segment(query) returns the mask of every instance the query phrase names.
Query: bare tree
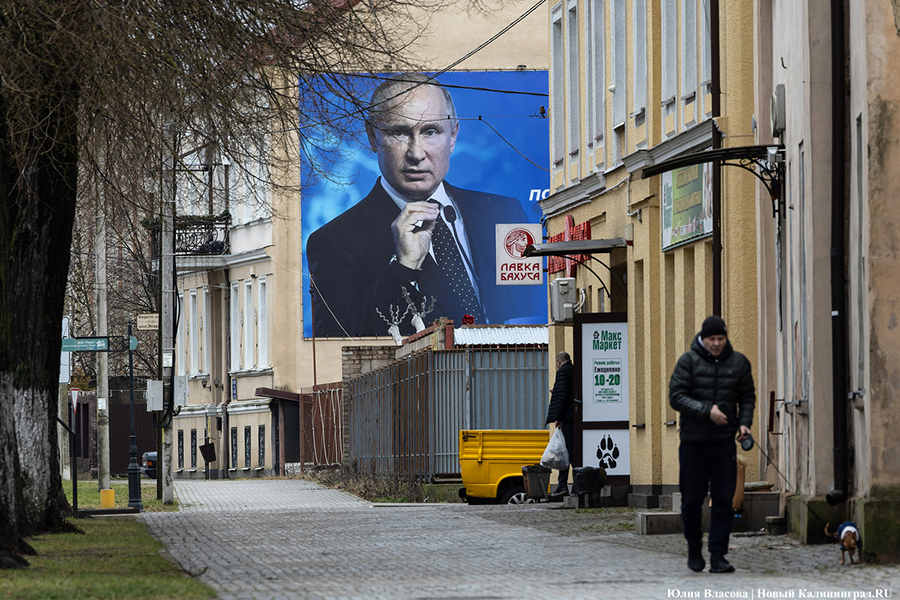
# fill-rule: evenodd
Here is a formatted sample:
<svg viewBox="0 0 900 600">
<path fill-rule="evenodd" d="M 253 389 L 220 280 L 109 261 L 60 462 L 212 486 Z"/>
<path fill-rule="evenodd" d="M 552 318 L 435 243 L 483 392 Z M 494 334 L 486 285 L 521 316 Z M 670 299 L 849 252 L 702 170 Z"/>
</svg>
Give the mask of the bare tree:
<svg viewBox="0 0 900 600">
<path fill-rule="evenodd" d="M 147 183 L 171 175 L 179 162 L 190 160 L 184 149 L 214 146 L 238 168 L 268 155 L 268 170 L 243 173 L 271 184 L 300 186 L 279 176 L 303 156 L 309 181 L 321 159 L 332 159 L 332 140 L 356 133 L 354 124 L 368 94 L 349 73 L 416 68 L 404 59 L 404 49 L 421 33 L 411 11 L 437 10 L 439 2 L 408 4 L 401 0 L 178 0 L 113 1 L 107 0 L 21 0 L 5 2 L 0 10 L 0 253 L 0 566 L 22 565 L 20 554 L 30 550 L 22 538 L 35 531 L 61 526 L 67 507 L 60 480 L 55 431 L 59 336 L 70 263 L 85 273 L 81 294 L 90 293 L 90 236 L 78 231 L 75 261 L 70 255 L 79 189 L 102 185 L 104 208 L 120 226 L 158 213 L 160 186 Z M 124 258 L 144 262 L 146 257 L 126 256 L 139 248 L 134 227 L 116 232 Z M 129 299 L 153 305 L 153 296 L 132 290 Z"/>
</svg>

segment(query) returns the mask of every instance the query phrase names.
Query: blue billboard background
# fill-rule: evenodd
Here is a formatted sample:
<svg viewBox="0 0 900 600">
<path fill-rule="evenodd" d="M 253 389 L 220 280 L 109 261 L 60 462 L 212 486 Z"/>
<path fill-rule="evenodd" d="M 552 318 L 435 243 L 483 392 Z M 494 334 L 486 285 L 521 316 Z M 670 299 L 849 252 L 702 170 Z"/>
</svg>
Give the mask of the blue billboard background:
<svg viewBox="0 0 900 600">
<path fill-rule="evenodd" d="M 443 74 L 437 80 L 451 92 L 460 122 L 458 138 L 451 159 L 447 182 L 457 187 L 510 196 L 519 200 L 529 222 L 540 222 L 541 212 L 536 200 L 549 186 L 549 119 L 540 117 L 541 108 L 548 105 L 548 75 L 546 71 L 526 72 L 456 72 Z M 310 283 L 306 253 L 307 241 L 312 233 L 360 201 L 369 193 L 380 174 L 376 156 L 360 141 L 336 141 L 330 146 L 343 157 L 326 165 L 328 176 L 303 189 L 302 212 L 304 337 L 312 337 Z M 529 303 L 518 312 L 532 316 L 517 320 L 521 323 L 547 324 L 546 290 L 542 294 L 523 294 Z M 510 94 L 502 91 L 530 92 L 538 95 Z M 309 165 L 302 165 L 303 173 L 309 173 Z"/>
</svg>

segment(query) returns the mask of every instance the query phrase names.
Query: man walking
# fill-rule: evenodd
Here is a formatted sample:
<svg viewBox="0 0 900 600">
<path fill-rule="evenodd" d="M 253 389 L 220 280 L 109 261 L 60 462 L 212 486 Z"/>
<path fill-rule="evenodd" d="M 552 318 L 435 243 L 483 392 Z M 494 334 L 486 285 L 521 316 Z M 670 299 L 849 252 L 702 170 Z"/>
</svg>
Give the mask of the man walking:
<svg viewBox="0 0 900 600">
<path fill-rule="evenodd" d="M 564 436 L 570 463 L 574 460 L 574 425 L 575 413 L 574 390 L 574 370 L 569 353 L 560 351 L 557 355 L 556 362 L 557 366 L 556 379 L 552 390 L 548 414 L 545 424 L 554 423 L 556 427 L 561 429 Z M 563 496 L 568 494 L 568 482 L 569 466 L 559 470 L 557 489 L 550 495 L 557 496 Z"/>
<path fill-rule="evenodd" d="M 710 316 L 703 323 L 701 331 L 693 341 L 690 350 L 679 358 L 670 381 L 670 405 L 681 414 L 679 458 L 683 532 L 688 544 L 688 567 L 697 573 L 706 567 L 702 552 L 702 503 L 709 491 L 712 501 L 708 548 L 710 555 L 710 573 L 731 573 L 735 569 L 726 559 L 733 516 L 732 503 L 736 482 L 736 458 L 735 435 L 739 442 L 749 437 L 755 403 L 755 391 L 749 359 L 733 349 L 728 339 L 725 321 L 719 316 Z"/>
</svg>

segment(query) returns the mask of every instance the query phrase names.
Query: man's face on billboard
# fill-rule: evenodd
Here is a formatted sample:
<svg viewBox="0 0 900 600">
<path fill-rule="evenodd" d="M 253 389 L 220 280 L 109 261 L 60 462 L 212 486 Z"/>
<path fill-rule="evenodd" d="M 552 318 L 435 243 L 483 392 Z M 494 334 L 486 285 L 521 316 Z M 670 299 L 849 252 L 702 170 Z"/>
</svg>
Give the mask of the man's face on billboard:
<svg viewBox="0 0 900 600">
<path fill-rule="evenodd" d="M 385 103 L 378 112 L 375 122 L 368 129 L 369 141 L 378 158 L 381 173 L 395 190 L 411 200 L 427 200 L 445 177 L 449 169 L 450 156 L 455 145 L 458 132 L 458 122 L 448 117 L 449 111 L 443 92 L 436 86 L 422 85 Z"/>
</svg>

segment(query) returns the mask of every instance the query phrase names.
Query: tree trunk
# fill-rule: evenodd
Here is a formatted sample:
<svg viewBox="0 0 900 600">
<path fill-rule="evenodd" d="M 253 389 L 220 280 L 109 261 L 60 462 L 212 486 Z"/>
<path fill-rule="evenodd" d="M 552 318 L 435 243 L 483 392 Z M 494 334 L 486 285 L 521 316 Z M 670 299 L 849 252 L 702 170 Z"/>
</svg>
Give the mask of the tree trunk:
<svg viewBox="0 0 900 600">
<path fill-rule="evenodd" d="M 60 337 L 76 196 L 77 166 L 77 93 L 71 88 L 33 102 L 31 120 L 18 121 L 0 97 L 0 142 L 3 146 L 0 207 L 0 403 L 2 407 L 0 430 L 0 489 L 9 494 L 0 501 L 11 508 L 0 513 L 0 540 L 16 540 L 26 533 L 61 527 L 68 505 L 62 492 L 56 430 L 58 378 L 61 344 Z M 18 470 L 15 460 L 7 460 L 15 452 L 18 456 Z M 19 129 L 39 122 L 39 128 Z M 18 510 L 19 497 L 24 510 Z M 8 523 L 16 516 L 19 523 Z"/>
</svg>

